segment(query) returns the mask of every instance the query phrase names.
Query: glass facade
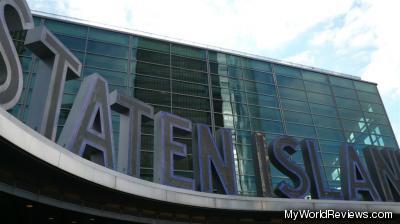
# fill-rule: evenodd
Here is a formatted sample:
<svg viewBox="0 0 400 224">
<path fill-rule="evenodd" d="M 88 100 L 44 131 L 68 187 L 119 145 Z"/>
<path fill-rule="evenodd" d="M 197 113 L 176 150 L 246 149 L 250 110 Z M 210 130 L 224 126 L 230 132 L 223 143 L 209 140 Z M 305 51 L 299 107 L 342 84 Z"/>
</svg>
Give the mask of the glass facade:
<svg viewBox="0 0 400 224">
<path fill-rule="evenodd" d="M 221 127 L 231 128 L 233 135 L 237 181 L 239 193 L 245 195 L 256 195 L 255 180 L 252 159 L 252 135 L 255 131 L 264 133 L 267 141 L 284 134 L 300 139 L 311 138 L 318 140 L 324 173 L 328 182 L 326 184 L 332 188 L 340 188 L 339 150 L 340 144 L 344 142 L 353 143 L 359 153 L 365 146 L 372 145 L 383 147 L 399 148 L 375 84 L 332 75 L 216 51 L 138 36 L 43 18 L 35 17 L 35 25 L 44 24 L 84 63 L 81 78 L 66 82 L 58 127 L 58 136 L 62 129 L 80 86 L 83 78 L 95 72 L 103 76 L 109 83 L 110 91 L 118 89 L 153 106 L 156 112 L 163 110 L 189 119 L 193 122 L 208 124 L 213 133 Z M 9 111 L 22 121 L 26 121 L 36 74 L 37 58 L 23 46 L 24 33 L 13 33 L 24 71 L 24 84 L 22 96 L 17 106 Z M 152 181 L 153 153 L 153 121 L 145 121 L 142 129 L 141 178 Z M 187 144 L 189 156 L 175 162 L 176 174 L 193 178 L 191 150 L 191 136 L 178 134 L 174 140 Z M 112 118 L 116 148 L 118 151 L 119 114 L 113 112 Z M 290 182 L 288 178 L 271 166 L 274 186 L 282 180 Z M 302 166 L 301 152 L 293 155 L 292 159 Z"/>
</svg>

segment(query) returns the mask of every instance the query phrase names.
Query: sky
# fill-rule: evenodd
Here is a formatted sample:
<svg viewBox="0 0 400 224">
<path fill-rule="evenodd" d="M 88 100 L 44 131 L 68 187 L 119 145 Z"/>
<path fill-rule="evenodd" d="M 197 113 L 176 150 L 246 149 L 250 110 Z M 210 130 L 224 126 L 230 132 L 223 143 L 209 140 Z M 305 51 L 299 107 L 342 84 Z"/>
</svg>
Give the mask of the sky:
<svg viewBox="0 0 400 224">
<path fill-rule="evenodd" d="M 31 9 L 136 30 L 142 31 L 249 53 L 286 61 L 293 62 L 361 77 L 364 80 L 378 83 L 378 87 L 398 142 L 400 143 L 400 15 L 400 1 L 392 0 L 337 0 L 333 1 L 323 0 L 281 0 L 277 1 L 265 0 L 122 0 L 27 0 Z"/>
</svg>

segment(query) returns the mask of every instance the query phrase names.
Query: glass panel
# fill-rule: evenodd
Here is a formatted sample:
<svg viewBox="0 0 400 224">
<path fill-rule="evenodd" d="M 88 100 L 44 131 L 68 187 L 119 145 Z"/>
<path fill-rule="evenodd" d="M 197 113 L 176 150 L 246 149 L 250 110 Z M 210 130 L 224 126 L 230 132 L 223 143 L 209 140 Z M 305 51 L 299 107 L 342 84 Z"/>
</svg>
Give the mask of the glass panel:
<svg viewBox="0 0 400 224">
<path fill-rule="evenodd" d="M 89 65 L 101 68 L 103 68 L 121 71 L 127 71 L 128 67 L 128 65 L 127 60 L 119 59 L 89 54 L 87 54 L 86 59 L 86 64 Z"/>
<path fill-rule="evenodd" d="M 355 90 L 351 89 L 345 88 L 334 86 L 332 86 L 333 91 L 336 97 L 337 96 L 348 98 L 355 99 L 357 98 Z"/>
<path fill-rule="evenodd" d="M 364 117 L 361 111 L 350 110 L 346 109 L 338 108 L 338 110 L 340 117 L 345 118 L 346 118 L 358 121 L 365 121 Z"/>
<path fill-rule="evenodd" d="M 280 96 L 285 98 L 289 98 L 303 100 L 305 101 L 306 100 L 306 96 L 304 91 L 296 90 L 283 87 L 277 87 L 279 88 Z"/>
<path fill-rule="evenodd" d="M 259 82 L 268 83 L 274 83 L 272 74 L 253 70 L 243 70 L 243 78 Z"/>
<path fill-rule="evenodd" d="M 170 106 L 171 102 L 171 100 L 170 93 L 155 91 L 139 89 L 135 89 L 134 92 L 134 97 L 146 103 L 163 105 Z"/>
<path fill-rule="evenodd" d="M 214 61 L 220 63 L 227 64 L 226 59 L 226 55 L 223 53 L 212 51 L 208 51 L 209 54 L 208 55 L 210 61 Z"/>
<path fill-rule="evenodd" d="M 192 110 L 179 109 L 173 108 L 172 112 L 177 115 L 181 117 L 183 117 L 190 120 L 194 123 L 198 123 L 207 124 L 211 125 L 211 113 L 207 112 L 196 111 Z"/>
<path fill-rule="evenodd" d="M 355 121 L 343 119 L 341 121 L 344 129 L 347 130 L 361 132 L 367 132 L 367 127 L 365 122 L 359 121 Z"/>
<path fill-rule="evenodd" d="M 311 103 L 310 104 L 311 112 L 315 114 L 321 114 L 327 116 L 332 116 L 336 117 L 337 116 L 336 112 L 336 108 L 334 107 L 322 105 Z"/>
<path fill-rule="evenodd" d="M 371 134 L 384 135 L 390 136 L 394 136 L 394 135 L 390 126 L 380 124 L 372 123 L 368 123 L 369 131 L 370 129 Z"/>
<path fill-rule="evenodd" d="M 343 143 L 338 142 L 334 142 L 328 141 L 319 140 L 320 150 L 324 152 L 337 153 L 339 153 L 340 148 L 342 144 Z"/>
<path fill-rule="evenodd" d="M 90 28 L 89 31 L 89 39 L 94 39 L 103 41 L 108 42 L 115 43 L 123 45 L 128 45 L 129 43 L 129 36 L 125 34 L 110 31 L 102 30 L 103 29 Z"/>
<path fill-rule="evenodd" d="M 359 99 L 359 100 L 364 101 L 376 103 L 381 104 L 381 101 L 379 95 L 365 92 L 357 91 L 357 92 Z"/>
<path fill-rule="evenodd" d="M 160 77 L 169 78 L 170 76 L 170 68 L 165 66 L 158 65 L 141 62 L 133 62 L 131 67 L 132 71 L 132 72 L 142 74 Z M 136 66 L 134 66 L 135 64 L 133 63 L 136 63 Z"/>
<path fill-rule="evenodd" d="M 62 35 L 56 34 L 56 36 L 64 45 L 70 49 L 84 51 L 85 49 L 86 42 L 84 39 L 71 37 Z"/>
<path fill-rule="evenodd" d="M 370 103 L 366 102 L 360 102 L 362 110 L 368 112 L 378 113 L 385 114 L 385 111 L 383 106 L 379 104 Z"/>
<path fill-rule="evenodd" d="M 278 85 L 283 86 L 299 89 L 300 89 L 304 90 L 303 81 L 299 79 L 291 78 L 283 76 L 278 75 L 276 76 Z"/>
<path fill-rule="evenodd" d="M 106 79 L 110 85 L 114 85 L 127 86 L 127 75 L 126 73 L 110 71 L 106 70 L 91 68 L 85 67 L 83 73 L 85 77 L 94 73 L 97 73 Z M 76 91 L 72 93 L 75 93 L 76 95 L 77 91 Z"/>
<path fill-rule="evenodd" d="M 248 81 L 244 81 L 245 83 L 246 90 L 249 92 L 254 92 L 260 94 L 276 95 L 275 85 L 270 85 L 258 83 Z"/>
<path fill-rule="evenodd" d="M 132 54 L 133 59 L 137 59 L 137 60 L 149 62 L 159 64 L 165 65 L 169 65 L 170 63 L 170 58 L 169 54 L 166 54 L 155 52 L 145 50 L 137 49 L 138 50 L 133 49 Z"/>
<path fill-rule="evenodd" d="M 134 82 L 134 86 L 146 89 L 150 89 L 166 91 L 170 92 L 170 81 L 167 79 L 163 79 L 148 77 L 146 76 L 136 75 L 133 81 Z"/>
<path fill-rule="evenodd" d="M 215 125 L 219 127 L 231 128 L 234 129 L 234 120 L 232 115 L 222 114 L 214 113 Z"/>
<path fill-rule="evenodd" d="M 366 144 L 370 145 L 371 144 L 371 140 L 368 134 L 368 133 L 350 132 L 345 132 L 345 136 L 346 140 L 348 143 L 357 144 Z"/>
<path fill-rule="evenodd" d="M 138 40 L 137 46 L 138 48 L 149 49 L 158 51 L 169 52 L 169 43 L 152 39 L 140 37 L 136 39 Z"/>
<path fill-rule="evenodd" d="M 242 63 L 241 58 L 237 56 L 229 55 L 227 55 L 227 63 L 228 65 L 232 65 L 237 67 L 241 67 Z"/>
<path fill-rule="evenodd" d="M 307 104 L 307 102 L 302 101 L 298 101 L 286 99 L 281 99 L 282 108 L 287 109 L 298 111 L 307 112 L 309 112 L 309 108 Z"/>
<path fill-rule="evenodd" d="M 327 117 L 323 116 L 313 115 L 313 119 L 316 126 L 318 126 L 334 128 L 340 129 L 341 127 L 338 119 L 336 118 Z"/>
<path fill-rule="evenodd" d="M 378 146 L 383 146 L 393 148 L 398 148 L 395 138 L 391 137 L 382 136 L 376 135 L 371 135 L 372 140 L 372 144 Z"/>
<path fill-rule="evenodd" d="M 286 126 L 288 134 L 301 137 L 314 138 L 315 140 L 316 136 L 314 128 L 315 127 L 310 126 L 300 125 L 298 124 L 286 123 Z"/>
<path fill-rule="evenodd" d="M 331 92 L 329 86 L 327 85 L 322 84 L 318 83 L 310 82 L 306 81 L 304 82 L 306 90 L 314 92 L 322 93 L 331 95 Z"/>
<path fill-rule="evenodd" d="M 253 130 L 258 131 L 266 132 L 279 133 L 283 133 L 283 128 L 281 122 L 276 121 L 272 121 L 259 119 L 252 119 L 252 124 Z"/>
<path fill-rule="evenodd" d="M 174 54 L 188 57 L 192 57 L 202 59 L 206 60 L 205 59 L 205 50 L 197 48 L 186 46 L 174 44 L 172 44 L 171 47 L 171 53 Z"/>
<path fill-rule="evenodd" d="M 303 79 L 306 80 L 318 82 L 328 83 L 328 75 L 323 74 L 310 71 L 304 70 L 302 71 L 303 77 Z"/>
<path fill-rule="evenodd" d="M 242 69 L 230 66 L 228 66 L 228 75 L 235 78 L 242 78 Z"/>
<path fill-rule="evenodd" d="M 224 75 L 228 75 L 227 68 L 229 66 L 213 63 L 209 63 L 210 65 L 210 72 L 215 74 Z"/>
<path fill-rule="evenodd" d="M 179 107 L 192 109 L 201 110 L 205 110 L 209 111 L 210 109 L 210 104 L 208 99 L 193 97 L 185 96 L 174 94 L 173 93 L 172 102 L 173 107 Z"/>
<path fill-rule="evenodd" d="M 252 68 L 258 70 L 266 71 L 270 72 L 271 71 L 271 67 L 270 63 L 265 62 L 251 59 L 247 59 L 246 67 Z"/>
<path fill-rule="evenodd" d="M 366 91 L 369 92 L 374 93 L 378 93 L 378 91 L 376 85 L 376 84 L 362 82 L 358 81 L 354 81 L 355 88 L 358 90 Z"/>
<path fill-rule="evenodd" d="M 95 41 L 88 41 L 87 51 L 90 52 L 105 55 L 113 56 L 123 58 L 128 58 L 128 48 L 126 47 L 119 46 L 117 45 L 107 44 Z"/>
<path fill-rule="evenodd" d="M 274 109 L 265 107 L 251 106 L 249 104 L 248 108 L 249 106 L 250 115 L 253 117 L 261 118 L 266 119 L 276 120 L 280 120 L 280 113 L 278 109 Z"/>
<path fill-rule="evenodd" d="M 365 117 L 367 122 L 381 124 L 385 124 L 390 125 L 390 124 L 386 116 L 378 114 L 369 113 L 365 113 Z"/>
<path fill-rule="evenodd" d="M 332 85 L 342 86 L 343 87 L 350 88 L 354 88 L 353 85 L 353 84 L 352 80 L 344 78 L 337 77 L 335 76 L 330 76 L 329 78 Z"/>
<path fill-rule="evenodd" d="M 207 62 L 198 60 L 186 58 L 176 56 L 172 56 L 172 66 L 178 67 L 195 70 L 203 71 L 207 71 L 207 68 L 206 63 Z"/>
<path fill-rule="evenodd" d="M 274 96 L 256 95 L 258 94 L 247 93 L 247 100 L 249 104 L 253 104 L 261 106 L 276 107 L 278 107 L 278 105 L 276 97 Z"/>
<path fill-rule="evenodd" d="M 282 74 L 294 77 L 299 78 L 301 79 L 302 77 L 299 69 L 294 68 L 282 65 L 275 64 L 274 66 L 275 70 L 275 73 Z"/>
<path fill-rule="evenodd" d="M 323 128 L 317 127 L 317 130 L 319 138 L 323 139 L 327 139 L 339 141 L 344 141 L 344 137 L 342 132 L 338 130 L 332 129 Z"/>
<path fill-rule="evenodd" d="M 348 108 L 352 109 L 356 109 L 359 110 L 360 108 L 359 102 L 354 100 L 346 99 L 344 98 L 336 97 L 336 102 L 338 107 Z"/>
<path fill-rule="evenodd" d="M 172 88 L 173 92 L 178 93 L 186 94 L 190 95 L 194 95 L 199 96 L 208 97 L 208 86 L 196 84 L 184 83 L 185 82 L 172 81 Z"/>
<path fill-rule="evenodd" d="M 287 122 L 302 123 L 312 125 L 313 123 L 311 116 L 311 115 L 303 113 L 294 112 L 288 111 L 284 111 L 284 115 L 285 119 Z"/>
<path fill-rule="evenodd" d="M 334 103 L 332 97 L 330 95 L 326 95 L 315 93 L 307 92 L 309 102 L 318 103 L 328 105 L 334 106 Z"/>
<path fill-rule="evenodd" d="M 198 72 L 196 71 L 186 70 L 178 68 L 172 68 L 172 78 L 174 79 L 191 82 L 204 84 L 208 84 L 208 78 L 206 73 Z"/>
<path fill-rule="evenodd" d="M 47 20 L 46 18 L 45 24 L 48 29 L 56 33 L 60 33 L 75 36 L 82 37 L 86 38 L 87 32 L 87 27 L 85 26 L 76 25 L 74 24 L 61 22 L 52 20 Z"/>
</svg>

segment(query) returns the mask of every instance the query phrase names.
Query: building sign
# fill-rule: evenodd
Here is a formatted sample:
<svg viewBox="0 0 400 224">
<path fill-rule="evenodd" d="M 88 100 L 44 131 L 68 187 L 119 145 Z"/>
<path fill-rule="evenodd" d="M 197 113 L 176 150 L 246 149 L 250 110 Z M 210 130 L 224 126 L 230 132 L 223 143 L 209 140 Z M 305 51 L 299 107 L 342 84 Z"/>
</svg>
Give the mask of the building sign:
<svg viewBox="0 0 400 224">
<path fill-rule="evenodd" d="M 132 97 L 118 91 L 109 92 L 107 81 L 98 74 L 92 74 L 84 79 L 57 143 L 80 156 L 111 169 L 136 177 L 140 177 L 141 119 L 154 119 L 154 182 L 166 185 L 205 192 L 221 192 L 232 195 L 237 194 L 232 137 L 231 130 L 222 127 L 213 135 L 206 124 L 193 124 L 190 120 L 165 112 L 154 113 L 154 108 Z M 304 198 L 309 194 L 316 199 L 370 200 L 377 201 L 400 201 L 400 151 L 389 149 L 379 150 L 373 147 L 364 149 L 365 165 L 351 144 L 343 144 L 340 150 L 340 169 L 341 189 L 331 189 L 326 186 L 327 180 L 321 169 L 322 164 L 317 142 L 309 138 L 300 141 L 288 136 L 279 137 L 267 144 L 261 134 L 256 134 L 254 138 L 253 157 L 258 195 L 266 197 Z M 25 44 L 40 60 L 37 71 L 37 83 L 33 90 L 31 108 L 29 112 L 27 124 L 50 140 L 55 141 L 56 132 L 65 80 L 79 78 L 83 64 L 44 26 L 33 28 L 33 19 L 25 0 L 1 0 L 0 5 L 0 105 L 5 109 L 9 109 L 16 105 L 20 97 L 23 85 L 21 65 L 9 31 L 27 30 Z M 177 132 L 191 133 L 192 137 L 194 179 L 175 174 L 175 158 L 187 157 L 187 146 L 173 139 Z M 111 117 L 111 110 L 120 114 L 120 128 L 118 158 L 115 154 Z M 271 164 L 290 179 L 292 183 L 282 182 L 272 189 L 270 168 Z M 290 159 L 290 154 L 299 153 L 296 149 L 301 149 L 304 163 L 304 168 Z"/>
</svg>

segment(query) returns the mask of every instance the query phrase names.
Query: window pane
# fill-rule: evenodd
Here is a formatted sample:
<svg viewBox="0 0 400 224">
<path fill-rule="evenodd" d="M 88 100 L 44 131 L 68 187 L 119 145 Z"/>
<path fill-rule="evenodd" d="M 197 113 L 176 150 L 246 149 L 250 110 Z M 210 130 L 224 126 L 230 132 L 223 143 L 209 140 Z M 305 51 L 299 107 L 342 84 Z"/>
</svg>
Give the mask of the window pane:
<svg viewBox="0 0 400 224">
<path fill-rule="evenodd" d="M 132 49 L 132 58 L 140 61 L 144 61 L 153 63 L 165 65 L 169 65 L 170 63 L 170 58 L 169 54 L 165 54 L 156 52 L 143 50 L 139 49 Z"/>
<path fill-rule="evenodd" d="M 123 45 L 128 45 L 129 43 L 129 36 L 125 34 L 109 31 L 94 28 L 90 28 L 89 31 L 89 39 L 94 39 L 103 41 L 108 42 L 115 43 Z"/>
<path fill-rule="evenodd" d="M 339 141 L 344 141 L 344 137 L 342 132 L 338 130 L 323 128 L 318 127 L 317 130 L 319 137 L 319 138 L 324 139 L 334 140 Z"/>
<path fill-rule="evenodd" d="M 389 125 L 389 122 L 386 116 L 378 114 L 369 113 L 365 113 L 365 117 L 367 122 L 381 124 L 385 124 Z"/>
<path fill-rule="evenodd" d="M 84 39 L 71 37 L 62 35 L 56 34 L 56 37 L 67 47 L 71 50 L 77 50 L 84 51 L 85 49 L 86 42 Z"/>
<path fill-rule="evenodd" d="M 306 80 L 318 82 L 328 83 L 328 75 L 326 75 L 319 73 L 314 72 L 305 70 L 302 71 L 303 77 L 303 79 Z"/>
<path fill-rule="evenodd" d="M 378 93 L 378 91 L 375 84 L 367 83 L 358 81 L 354 81 L 355 88 L 358 90 L 366 91 L 369 92 L 374 93 Z"/>
<path fill-rule="evenodd" d="M 196 84 L 184 83 L 185 82 L 172 81 L 172 88 L 173 92 L 178 93 L 192 95 L 207 97 L 208 97 L 208 86 Z"/>
<path fill-rule="evenodd" d="M 276 93 L 275 86 L 273 85 L 264 84 L 247 81 L 243 81 L 245 82 L 246 91 L 249 92 L 254 92 L 260 94 L 276 95 Z"/>
<path fill-rule="evenodd" d="M 365 121 L 364 117 L 361 111 L 350 110 L 341 108 L 338 108 L 338 110 L 340 117 L 345 118 L 346 118 L 358 121 Z"/>
<path fill-rule="evenodd" d="M 336 97 L 337 96 L 348 98 L 355 99 L 357 98 L 355 90 L 351 89 L 345 88 L 340 87 L 332 86 L 333 91 Z"/>
<path fill-rule="evenodd" d="M 174 54 L 188 57 L 192 57 L 202 59 L 206 60 L 205 59 L 205 50 L 197 48 L 186 46 L 174 44 L 172 44 L 171 47 L 171 53 Z"/>
<path fill-rule="evenodd" d="M 227 63 L 228 65 L 232 65 L 237 67 L 241 67 L 242 66 L 242 62 L 241 57 L 236 56 L 232 55 L 227 55 Z"/>
<path fill-rule="evenodd" d="M 306 100 L 306 96 L 304 91 L 296 90 L 283 87 L 277 87 L 279 88 L 280 96 L 285 98 L 289 98 L 302 100 Z"/>
<path fill-rule="evenodd" d="M 136 75 L 134 81 L 134 86 L 137 87 L 148 89 L 150 89 L 166 91 L 170 92 L 170 81 L 167 79 L 163 79 L 148 77 L 146 76 Z"/>
<path fill-rule="evenodd" d="M 344 78 L 342 78 L 334 76 L 330 76 L 330 80 L 331 84 L 344 87 L 349 88 L 354 88 L 353 85 L 353 84 L 352 80 Z"/>
<path fill-rule="evenodd" d="M 140 37 L 136 39 L 138 40 L 137 46 L 138 48 L 149 49 L 158 51 L 169 52 L 169 43 L 152 39 Z"/>
<path fill-rule="evenodd" d="M 382 136 L 376 135 L 371 135 L 372 143 L 373 145 L 382 146 L 393 148 L 398 148 L 395 138 L 391 137 Z"/>
<path fill-rule="evenodd" d="M 247 59 L 247 62 L 245 66 L 246 67 L 252 68 L 257 70 L 266 71 L 270 72 L 271 71 L 271 67 L 270 63 L 265 62 L 251 59 Z"/>
<path fill-rule="evenodd" d="M 352 131 L 363 132 L 367 132 L 367 127 L 365 122 L 361 121 L 357 121 L 342 119 L 341 121 L 344 129 L 347 130 Z"/>
<path fill-rule="evenodd" d="M 286 125 L 288 134 L 301 137 L 314 138 L 315 140 L 316 136 L 314 128 L 315 127 L 302 125 L 297 124 L 287 123 Z"/>
<path fill-rule="evenodd" d="M 305 81 L 304 83 L 305 85 L 306 90 L 314 92 L 322 93 L 331 95 L 331 92 L 329 86 L 327 85 L 322 84 L 318 83 Z"/>
<path fill-rule="evenodd" d="M 272 74 L 253 70 L 243 70 L 243 78 L 259 82 L 268 83 L 274 83 Z"/>
<path fill-rule="evenodd" d="M 303 81 L 299 79 L 291 78 L 283 76 L 278 75 L 276 76 L 278 85 L 283 86 L 299 89 L 304 89 L 303 82 Z"/>
<path fill-rule="evenodd" d="M 314 122 L 316 126 L 320 126 L 324 127 L 335 128 L 340 129 L 341 127 L 338 119 L 336 118 L 327 117 L 323 116 L 313 115 Z"/>
<path fill-rule="evenodd" d="M 335 153 L 339 153 L 340 148 L 342 143 L 336 142 L 327 141 L 319 140 L 320 150 L 324 152 Z"/>
<path fill-rule="evenodd" d="M 51 20 L 46 20 L 45 23 L 47 28 L 52 31 L 56 33 L 60 33 L 75 36 L 82 37 L 86 38 L 87 31 L 87 27 L 86 26 L 82 26 L 69 23 L 67 23 Z"/>
<path fill-rule="evenodd" d="M 208 84 L 208 78 L 206 73 L 198 72 L 196 71 L 186 70 L 178 68 L 172 68 L 172 78 L 174 79 L 191 82 L 204 84 Z"/>
<path fill-rule="evenodd" d="M 300 73 L 300 70 L 298 69 L 287 66 L 275 64 L 274 66 L 275 70 L 276 73 L 281 74 L 282 74 L 294 77 L 299 78 L 301 79 L 302 77 Z"/>
<path fill-rule="evenodd" d="M 255 131 L 269 132 L 276 133 L 283 133 L 283 130 L 281 122 L 276 121 L 272 121 L 259 119 L 252 119 L 252 126 Z"/>
<path fill-rule="evenodd" d="M 357 91 L 358 96 L 361 101 L 365 101 L 370 102 L 381 104 L 381 102 L 380 98 L 377 94 L 373 94 L 365 92 Z"/>
<path fill-rule="evenodd" d="M 373 123 L 368 123 L 369 131 L 370 129 L 371 134 L 382 135 L 390 136 L 394 136 L 394 135 L 390 127 L 391 126 L 379 124 Z"/>
<path fill-rule="evenodd" d="M 90 75 L 94 73 L 97 73 L 102 76 L 107 80 L 109 84 L 114 85 L 127 86 L 127 75 L 126 73 L 110 71 L 106 70 L 91 68 L 85 67 L 83 75 L 86 76 Z M 75 93 L 77 92 L 72 92 Z"/>
<path fill-rule="evenodd" d="M 253 117 L 261 118 L 266 119 L 276 120 L 280 120 L 280 113 L 278 109 L 274 109 L 265 107 L 251 106 L 249 104 L 248 108 L 249 106 L 250 115 Z"/>
<path fill-rule="evenodd" d="M 146 103 L 163 105 L 170 106 L 171 102 L 171 100 L 170 93 L 155 91 L 146 90 L 140 89 L 135 89 L 134 93 L 134 97 Z"/>
<path fill-rule="evenodd" d="M 228 74 L 227 70 L 228 66 L 214 63 L 209 63 L 210 65 L 210 72 L 215 74 L 224 75 L 228 75 Z"/>
<path fill-rule="evenodd" d="M 378 104 L 371 103 L 365 102 L 360 102 L 362 110 L 368 112 L 378 113 L 385 114 L 385 111 L 382 105 Z"/>
<path fill-rule="evenodd" d="M 303 113 L 294 112 L 288 111 L 284 111 L 284 116 L 286 121 L 289 122 L 300 123 L 312 125 L 313 123 L 311 116 L 311 115 Z"/>
<path fill-rule="evenodd" d="M 309 112 L 309 108 L 308 107 L 307 102 L 302 101 L 298 101 L 286 99 L 281 99 L 281 103 L 283 108 L 286 109 L 294 110 L 296 111 Z"/>
<path fill-rule="evenodd" d="M 114 70 L 123 71 L 127 71 L 128 65 L 127 60 L 122 59 L 118 59 L 107 57 L 89 54 L 87 54 L 86 59 L 86 64 L 89 65 L 101 68 L 104 68 Z"/>
<path fill-rule="evenodd" d="M 124 58 L 128 58 L 128 48 L 126 47 L 119 46 L 117 45 L 107 44 L 95 41 L 88 41 L 87 51 L 93 53 L 112 56 L 117 57 Z"/>
<path fill-rule="evenodd" d="M 203 71 L 207 71 L 207 67 L 205 61 L 203 61 L 192 59 L 175 56 L 172 56 L 172 66 L 178 67 L 195 70 Z"/>
<path fill-rule="evenodd" d="M 360 106 L 358 101 L 348 99 L 337 97 L 336 98 L 336 102 L 338 107 L 348 108 L 353 109 L 360 109 Z"/>
<path fill-rule="evenodd" d="M 333 106 L 334 104 L 332 97 L 329 95 L 325 95 L 321 94 L 313 93 L 308 92 L 308 98 L 309 102 L 325 104 L 325 105 L 329 105 Z"/>
<path fill-rule="evenodd" d="M 230 66 L 228 66 L 228 76 L 230 76 L 236 78 L 242 78 L 242 69 Z"/>
<path fill-rule="evenodd" d="M 192 121 L 194 123 L 198 123 L 207 124 L 211 125 L 211 113 L 192 110 L 179 109 L 173 108 L 172 113 Z"/>
<path fill-rule="evenodd" d="M 173 107 L 179 107 L 191 109 L 201 110 L 205 110 L 209 111 L 210 109 L 210 104 L 208 99 L 201 98 L 195 97 L 184 96 L 175 94 L 173 94 L 172 99 L 172 103 Z"/>
<path fill-rule="evenodd" d="M 258 94 L 247 93 L 247 100 L 249 104 L 253 104 L 261 106 L 276 107 L 278 107 L 278 105 L 276 97 L 274 96 L 256 95 Z"/>
<path fill-rule="evenodd" d="M 134 73 L 149 75 L 154 76 L 168 78 L 170 77 L 170 71 L 169 67 L 158 65 L 141 62 L 133 62 L 131 68 Z M 136 65 L 136 66 L 133 65 L 137 64 Z"/>
</svg>

